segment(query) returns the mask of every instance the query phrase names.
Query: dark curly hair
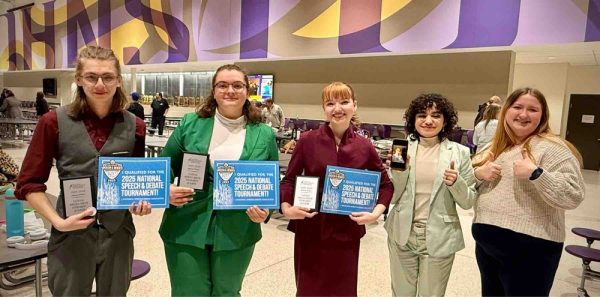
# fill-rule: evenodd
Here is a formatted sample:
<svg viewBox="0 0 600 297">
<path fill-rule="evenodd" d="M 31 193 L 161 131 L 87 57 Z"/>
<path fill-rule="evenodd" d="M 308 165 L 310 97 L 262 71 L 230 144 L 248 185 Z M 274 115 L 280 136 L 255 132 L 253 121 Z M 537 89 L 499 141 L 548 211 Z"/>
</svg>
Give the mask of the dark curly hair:
<svg viewBox="0 0 600 297">
<path fill-rule="evenodd" d="M 447 98 L 440 94 L 432 93 L 421 94 L 412 101 L 405 113 L 404 118 L 406 122 L 406 132 L 410 135 L 411 139 L 416 140 L 420 137 L 416 129 L 415 123 L 417 114 L 426 112 L 428 108 L 434 107 L 444 116 L 444 125 L 438 136 L 441 141 L 445 139 L 452 131 L 456 125 L 458 120 L 457 113 L 452 103 Z"/>
</svg>

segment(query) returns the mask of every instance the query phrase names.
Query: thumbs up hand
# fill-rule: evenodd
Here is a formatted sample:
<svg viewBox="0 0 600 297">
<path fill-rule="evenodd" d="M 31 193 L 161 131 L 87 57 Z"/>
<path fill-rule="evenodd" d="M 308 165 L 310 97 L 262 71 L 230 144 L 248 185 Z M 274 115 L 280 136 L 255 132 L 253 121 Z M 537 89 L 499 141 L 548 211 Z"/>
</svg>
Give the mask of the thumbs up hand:
<svg viewBox="0 0 600 297">
<path fill-rule="evenodd" d="M 533 162 L 529 156 L 527 150 L 523 148 L 521 152 L 522 154 L 522 158 L 523 159 L 514 161 L 513 166 L 513 168 L 514 176 L 520 179 L 528 179 L 537 167 Z"/>
<path fill-rule="evenodd" d="M 500 177 L 501 177 L 501 172 L 502 168 L 499 164 L 495 163 L 495 156 L 490 150 L 488 153 L 488 160 L 485 164 L 481 166 L 476 168 L 474 173 L 477 179 L 482 180 L 489 181 L 493 181 Z"/>
<path fill-rule="evenodd" d="M 459 171 L 455 170 L 455 162 L 453 159 L 450 163 L 450 167 L 446 169 L 445 168 L 444 177 L 444 183 L 448 186 L 452 186 L 456 181 L 458 176 L 458 172 Z"/>
</svg>

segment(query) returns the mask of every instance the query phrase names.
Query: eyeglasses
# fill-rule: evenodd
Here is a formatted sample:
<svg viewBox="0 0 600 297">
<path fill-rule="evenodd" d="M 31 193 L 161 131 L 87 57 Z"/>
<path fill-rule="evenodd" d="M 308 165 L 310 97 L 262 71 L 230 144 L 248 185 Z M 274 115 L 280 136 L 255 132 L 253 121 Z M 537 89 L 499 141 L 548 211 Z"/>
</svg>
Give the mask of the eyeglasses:
<svg viewBox="0 0 600 297">
<path fill-rule="evenodd" d="M 230 86 L 232 87 L 235 92 L 241 92 L 246 89 L 246 84 L 242 82 L 238 81 L 231 83 L 224 82 L 220 82 L 216 83 L 214 87 L 219 91 L 222 92 L 226 92 L 228 91 Z"/>
<path fill-rule="evenodd" d="M 97 84 L 99 78 L 101 78 L 104 85 L 111 85 L 117 82 L 117 78 L 119 77 L 112 74 L 105 74 L 99 75 L 91 73 L 83 76 L 81 76 L 86 82 L 93 85 Z"/>
</svg>

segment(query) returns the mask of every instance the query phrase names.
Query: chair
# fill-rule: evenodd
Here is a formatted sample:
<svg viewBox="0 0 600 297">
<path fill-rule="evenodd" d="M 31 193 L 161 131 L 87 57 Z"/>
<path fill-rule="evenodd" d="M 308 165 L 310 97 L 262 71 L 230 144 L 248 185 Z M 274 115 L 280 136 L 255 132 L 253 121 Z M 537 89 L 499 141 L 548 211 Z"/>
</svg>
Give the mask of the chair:
<svg viewBox="0 0 600 297">
<path fill-rule="evenodd" d="M 591 248 L 591 246 L 595 240 L 600 240 L 600 231 L 595 230 L 586 228 L 573 228 L 571 231 L 575 234 L 585 238 L 587 242 L 589 247 Z"/>
<path fill-rule="evenodd" d="M 140 278 L 148 274 L 151 268 L 149 263 L 143 260 L 133 259 L 132 263 L 132 267 L 131 280 L 135 280 Z"/>
<path fill-rule="evenodd" d="M 290 121 L 294 126 L 294 128 L 301 130 L 305 130 L 305 126 L 306 122 L 305 120 L 297 119 L 291 119 Z"/>
<path fill-rule="evenodd" d="M 580 285 L 577 289 L 578 296 L 585 297 L 590 297 L 584 287 L 586 278 L 595 279 L 600 279 L 600 272 L 592 270 L 590 266 L 590 262 L 600 262 L 600 250 L 592 248 L 591 246 L 595 240 L 600 240 L 600 231 L 584 228 L 573 228 L 572 232 L 587 239 L 588 247 L 576 245 L 569 245 L 565 247 L 565 251 L 574 256 L 582 259 L 582 273 Z"/>
<path fill-rule="evenodd" d="M 390 138 L 392 129 L 393 128 L 389 125 L 378 125 L 376 126 L 378 134 L 381 139 L 385 139 Z"/>
<path fill-rule="evenodd" d="M 368 132 L 368 134 L 370 137 L 374 137 L 376 130 L 377 130 L 376 125 L 372 124 L 362 124 L 361 123 L 360 128 Z"/>
<path fill-rule="evenodd" d="M 285 118 L 284 121 L 283 126 L 284 130 L 290 130 L 289 126 L 290 124 L 290 120 L 289 118 Z"/>
<path fill-rule="evenodd" d="M 466 132 L 466 136 L 467 140 L 466 145 L 470 150 L 471 154 L 474 154 L 476 151 L 476 147 L 473 141 L 474 130 L 467 130 Z"/>
<path fill-rule="evenodd" d="M 461 128 L 457 127 L 449 133 L 448 138 L 449 140 L 457 143 L 461 143 L 463 134 L 463 130 L 462 132 Z"/>
<path fill-rule="evenodd" d="M 143 260 L 133 259 L 132 264 L 131 276 L 131 280 L 135 280 L 140 278 L 143 277 L 148 274 L 151 268 L 149 263 Z M 96 292 L 94 290 L 91 294 L 91 296 L 96 296 Z"/>
<path fill-rule="evenodd" d="M 320 127 L 320 121 L 316 120 L 306 120 L 305 126 L 306 124 L 306 130 L 318 130 Z"/>
</svg>

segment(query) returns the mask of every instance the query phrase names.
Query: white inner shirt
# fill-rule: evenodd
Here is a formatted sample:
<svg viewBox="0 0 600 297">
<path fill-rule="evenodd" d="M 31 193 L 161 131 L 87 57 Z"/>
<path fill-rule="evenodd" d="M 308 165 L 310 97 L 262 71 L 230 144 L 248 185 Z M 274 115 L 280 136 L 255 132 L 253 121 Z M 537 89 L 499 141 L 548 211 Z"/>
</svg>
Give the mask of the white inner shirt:
<svg viewBox="0 0 600 297">
<path fill-rule="evenodd" d="M 245 140 L 246 130 L 246 120 L 244 115 L 236 119 L 229 119 L 220 114 L 217 107 L 215 111 L 215 117 L 211 140 L 208 151 L 210 158 L 210 162 L 214 166 L 214 160 L 239 160 L 242 153 Z"/>
</svg>

